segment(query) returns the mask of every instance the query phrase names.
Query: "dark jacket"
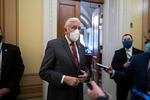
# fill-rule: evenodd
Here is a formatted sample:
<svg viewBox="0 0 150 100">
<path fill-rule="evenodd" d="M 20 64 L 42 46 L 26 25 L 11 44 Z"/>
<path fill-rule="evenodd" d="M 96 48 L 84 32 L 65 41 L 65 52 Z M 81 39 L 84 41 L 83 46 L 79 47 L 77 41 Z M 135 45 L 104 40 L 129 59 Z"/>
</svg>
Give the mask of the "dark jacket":
<svg viewBox="0 0 150 100">
<path fill-rule="evenodd" d="M 65 84 L 66 83 L 61 84 L 61 80 L 63 75 L 66 75 L 76 77 L 80 74 L 79 70 L 82 69 L 82 70 L 86 70 L 85 65 L 85 58 L 84 47 L 79 43 L 77 43 L 78 50 L 80 58 L 79 68 L 77 68 L 74 62 L 73 57 L 73 56 L 70 49 L 66 39 L 65 38 L 63 39 L 55 39 L 48 42 L 47 47 L 46 49 L 44 58 L 42 63 L 41 68 L 39 73 L 41 78 L 49 83 L 48 90 L 47 100 L 67 100 L 71 98 L 71 100 L 83 100 L 83 88 L 82 84 L 77 85 L 76 87 L 72 87 Z"/>
<path fill-rule="evenodd" d="M 122 48 L 120 49 L 115 51 L 114 58 L 113 56 L 112 64 L 111 64 L 114 70 L 116 70 L 122 72 L 126 71 L 126 68 L 123 67 L 123 64 L 127 62 L 127 55 L 125 49 L 126 48 Z M 117 84 L 117 90 L 116 88 L 117 92 L 117 100 L 126 100 L 126 99 L 128 95 L 129 90 L 131 87 L 131 85 L 129 81 L 132 81 L 130 80 L 125 81 L 122 79 L 114 78 L 114 80 Z M 132 50 L 132 56 L 136 55 L 143 52 L 143 51 L 140 50 L 133 47 Z M 131 56 L 130 61 L 132 58 Z"/>
<path fill-rule="evenodd" d="M 144 93 L 148 92 L 145 90 L 147 90 L 146 79 L 149 60 L 150 54 L 148 53 L 142 53 L 137 55 L 136 55 L 133 57 L 129 66 L 127 69 L 128 70 L 124 72 L 116 71 L 115 72 L 114 78 L 129 80 L 133 80 L 129 83 L 132 84 L 132 89 L 133 87 L 143 92 Z M 136 98 L 132 99 L 131 100 L 143 100 L 145 99 L 141 99 L 138 97 L 135 99 Z M 132 98 L 137 95 L 133 94 L 132 97 Z"/>
<path fill-rule="evenodd" d="M 17 96 L 19 94 L 20 88 L 19 83 L 23 74 L 24 69 L 24 65 L 22 60 L 20 51 L 18 47 L 10 44 L 3 43 L 2 46 L 2 62 L 1 69 L 2 67 L 0 81 L 0 88 L 10 88 L 11 90 L 12 91 L 8 94 L 13 94 Z M 11 98 L 12 100 L 14 99 L 12 98 Z"/>
</svg>

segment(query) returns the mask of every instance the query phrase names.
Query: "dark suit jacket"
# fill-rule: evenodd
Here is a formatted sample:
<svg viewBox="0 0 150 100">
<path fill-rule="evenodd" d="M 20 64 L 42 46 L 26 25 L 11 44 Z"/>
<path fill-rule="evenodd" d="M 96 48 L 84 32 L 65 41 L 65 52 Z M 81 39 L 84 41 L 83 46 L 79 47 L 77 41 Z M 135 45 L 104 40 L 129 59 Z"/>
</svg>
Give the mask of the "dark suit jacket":
<svg viewBox="0 0 150 100">
<path fill-rule="evenodd" d="M 111 64 L 114 70 L 121 71 L 126 71 L 126 68 L 123 67 L 123 65 L 126 61 L 127 63 L 127 57 L 126 53 L 125 48 L 121 48 L 121 49 L 115 51 L 114 58 L 113 56 L 112 64 Z M 132 50 L 132 56 L 136 55 L 137 54 L 144 52 L 140 50 L 133 47 Z M 123 81 L 120 79 L 121 80 L 115 79 L 115 82 L 119 84 L 125 84 L 127 83 Z"/>
<path fill-rule="evenodd" d="M 11 93 L 15 94 L 16 95 L 18 94 L 20 89 L 19 87 L 19 83 L 23 74 L 24 68 L 23 62 L 22 60 L 20 51 L 18 47 L 10 44 L 3 43 L 2 46 L 2 67 L 1 65 L 2 69 L 0 83 L 0 88 L 9 88 L 11 89 Z"/>
<path fill-rule="evenodd" d="M 140 53 L 142 54 L 135 55 L 132 59 L 130 64 L 129 67 L 128 67 L 126 72 L 115 71 L 115 73 L 114 78 L 123 79 L 132 80 L 131 85 L 132 83 L 132 87 L 134 87 L 141 91 L 146 92 L 147 88 L 146 90 L 147 86 L 146 88 L 147 84 L 146 86 L 146 77 L 148 65 L 149 60 L 149 56 L 150 54 L 148 53 Z M 138 98 L 135 100 L 140 100 L 142 99 L 138 99 Z"/>
<path fill-rule="evenodd" d="M 96 100 L 110 100 L 108 98 L 104 97 L 100 97 L 96 98 Z"/>
<path fill-rule="evenodd" d="M 49 83 L 48 90 L 48 96 L 47 100 L 67 100 L 71 98 L 71 100 L 82 100 L 83 98 L 83 89 L 82 84 L 80 84 L 75 87 L 71 87 L 65 84 L 66 83 L 61 84 L 61 80 L 63 75 L 67 75 L 75 77 L 78 77 L 79 73 L 80 75 L 79 69 L 86 70 L 85 65 L 84 47 L 79 43 L 77 43 L 78 51 L 79 51 L 80 61 L 79 68 L 77 68 L 74 62 L 72 53 L 71 52 L 68 44 L 66 39 L 55 39 L 50 41 L 49 41 L 47 45 L 46 52 L 45 50 L 45 55 L 42 63 L 41 68 L 39 73 L 41 78 Z"/>
</svg>

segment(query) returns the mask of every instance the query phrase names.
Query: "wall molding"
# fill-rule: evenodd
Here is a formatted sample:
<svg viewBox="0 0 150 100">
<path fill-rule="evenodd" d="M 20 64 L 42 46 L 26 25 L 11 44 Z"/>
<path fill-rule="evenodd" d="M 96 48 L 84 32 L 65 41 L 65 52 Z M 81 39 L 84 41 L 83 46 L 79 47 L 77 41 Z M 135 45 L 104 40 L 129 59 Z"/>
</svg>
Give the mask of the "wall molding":
<svg viewBox="0 0 150 100">
<path fill-rule="evenodd" d="M 38 73 L 35 73 L 31 74 L 24 74 L 20 83 L 21 87 L 21 92 L 18 98 L 18 99 L 25 100 L 31 99 L 31 98 L 35 100 L 35 98 L 39 98 L 40 99 L 41 97 L 41 100 L 43 96 L 42 81 L 40 78 Z"/>
<path fill-rule="evenodd" d="M 52 39 L 57 38 L 57 4 L 58 0 L 43 0 L 43 57 L 44 55 L 45 49 L 48 41 Z M 47 97 L 47 91 L 48 83 L 45 81 L 43 81 L 43 100 L 48 100 L 46 99 Z"/>
</svg>

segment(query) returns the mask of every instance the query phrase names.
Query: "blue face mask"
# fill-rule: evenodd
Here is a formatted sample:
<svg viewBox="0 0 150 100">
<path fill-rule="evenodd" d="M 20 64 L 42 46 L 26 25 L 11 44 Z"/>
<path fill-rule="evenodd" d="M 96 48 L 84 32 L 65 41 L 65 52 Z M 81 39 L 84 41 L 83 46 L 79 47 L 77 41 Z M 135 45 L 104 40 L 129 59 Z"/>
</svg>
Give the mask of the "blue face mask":
<svg viewBox="0 0 150 100">
<path fill-rule="evenodd" d="M 148 42 L 145 47 L 146 47 L 146 52 L 150 53 L 150 42 Z"/>
<path fill-rule="evenodd" d="M 123 42 L 122 40 L 123 47 L 127 48 L 127 49 L 131 47 L 132 45 L 132 40 L 124 40 Z"/>
</svg>

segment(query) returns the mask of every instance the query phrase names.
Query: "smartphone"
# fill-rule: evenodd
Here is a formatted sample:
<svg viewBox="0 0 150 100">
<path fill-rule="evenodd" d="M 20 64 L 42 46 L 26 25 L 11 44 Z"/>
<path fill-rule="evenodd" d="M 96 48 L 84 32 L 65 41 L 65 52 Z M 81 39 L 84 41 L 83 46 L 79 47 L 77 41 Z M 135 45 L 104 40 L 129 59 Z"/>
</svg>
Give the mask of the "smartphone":
<svg viewBox="0 0 150 100">
<path fill-rule="evenodd" d="M 98 63 L 95 64 L 101 68 L 106 69 L 110 68 L 108 66 Z"/>
</svg>

